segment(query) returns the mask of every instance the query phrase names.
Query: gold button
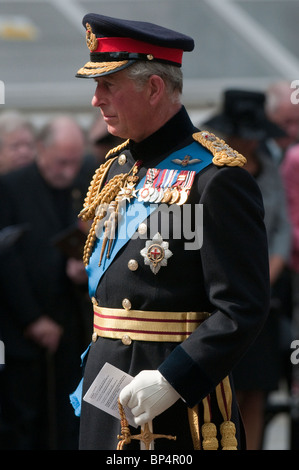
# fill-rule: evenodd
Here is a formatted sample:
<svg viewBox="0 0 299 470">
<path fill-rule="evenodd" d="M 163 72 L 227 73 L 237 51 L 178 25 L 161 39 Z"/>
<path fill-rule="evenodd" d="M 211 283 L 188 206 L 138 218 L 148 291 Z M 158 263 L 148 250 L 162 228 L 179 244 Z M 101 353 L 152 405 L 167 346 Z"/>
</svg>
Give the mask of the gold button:
<svg viewBox="0 0 299 470">
<path fill-rule="evenodd" d="M 124 335 L 122 338 L 122 343 L 125 345 L 130 345 L 132 342 L 132 340 L 129 335 Z"/>
<path fill-rule="evenodd" d="M 145 223 L 141 223 L 138 228 L 138 233 L 142 235 L 146 233 L 147 231 L 147 225 Z"/>
<path fill-rule="evenodd" d="M 129 299 L 125 299 L 127 298 L 123 299 L 122 304 L 123 308 L 126 310 L 130 310 L 131 308 L 131 301 L 130 303 Z"/>
<path fill-rule="evenodd" d="M 126 163 L 127 159 L 126 155 L 124 154 L 122 154 L 118 157 L 118 161 L 119 165 L 124 165 Z"/>
<path fill-rule="evenodd" d="M 95 331 L 92 335 L 92 341 L 95 342 L 97 341 L 97 338 L 98 336 L 96 332 Z"/>
<path fill-rule="evenodd" d="M 132 259 L 130 261 L 129 259 L 128 266 L 129 270 L 134 271 L 136 271 L 138 268 L 138 262 L 136 260 Z"/>
</svg>

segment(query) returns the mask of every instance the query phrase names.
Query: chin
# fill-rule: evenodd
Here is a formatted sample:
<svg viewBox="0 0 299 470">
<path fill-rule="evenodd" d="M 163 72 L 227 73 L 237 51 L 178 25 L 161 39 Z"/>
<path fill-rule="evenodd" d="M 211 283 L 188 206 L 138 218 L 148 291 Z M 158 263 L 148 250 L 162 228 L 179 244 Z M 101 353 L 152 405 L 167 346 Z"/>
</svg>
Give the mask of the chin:
<svg viewBox="0 0 299 470">
<path fill-rule="evenodd" d="M 122 132 L 116 128 L 112 126 L 109 126 L 108 124 L 107 129 L 108 131 L 112 136 L 117 137 L 122 139 L 126 139 L 127 137 L 123 135 L 122 136 Z"/>
<path fill-rule="evenodd" d="M 107 129 L 110 135 L 111 134 L 112 136 L 119 137 L 120 137 L 115 129 L 108 126 Z"/>
</svg>

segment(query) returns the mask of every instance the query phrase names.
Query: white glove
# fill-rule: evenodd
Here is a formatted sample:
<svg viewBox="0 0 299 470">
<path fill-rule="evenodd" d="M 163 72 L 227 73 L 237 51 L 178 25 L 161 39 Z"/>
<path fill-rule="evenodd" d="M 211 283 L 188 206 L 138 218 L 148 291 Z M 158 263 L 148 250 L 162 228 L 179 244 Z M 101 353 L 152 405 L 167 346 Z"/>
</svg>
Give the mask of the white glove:
<svg viewBox="0 0 299 470">
<path fill-rule="evenodd" d="M 121 391 L 119 399 L 121 404 L 130 408 L 133 415 L 135 423 L 138 426 L 150 421 L 155 417 L 160 414 L 174 404 L 181 396 L 176 391 L 161 374 L 158 370 L 143 370 Z"/>
</svg>

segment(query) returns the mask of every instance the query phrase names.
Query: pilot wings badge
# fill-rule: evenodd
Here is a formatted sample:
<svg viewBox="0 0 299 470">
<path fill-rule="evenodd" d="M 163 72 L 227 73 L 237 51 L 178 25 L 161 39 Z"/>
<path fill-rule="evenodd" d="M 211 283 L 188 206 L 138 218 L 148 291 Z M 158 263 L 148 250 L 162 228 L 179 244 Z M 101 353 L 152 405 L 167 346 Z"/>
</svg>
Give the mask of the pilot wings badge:
<svg viewBox="0 0 299 470">
<path fill-rule="evenodd" d="M 201 161 L 200 159 L 196 158 L 192 159 L 192 157 L 188 155 L 186 155 L 182 160 L 178 158 L 173 159 L 172 162 L 176 164 L 180 165 L 184 167 L 188 165 L 191 165 L 196 163 L 200 163 Z"/>
</svg>

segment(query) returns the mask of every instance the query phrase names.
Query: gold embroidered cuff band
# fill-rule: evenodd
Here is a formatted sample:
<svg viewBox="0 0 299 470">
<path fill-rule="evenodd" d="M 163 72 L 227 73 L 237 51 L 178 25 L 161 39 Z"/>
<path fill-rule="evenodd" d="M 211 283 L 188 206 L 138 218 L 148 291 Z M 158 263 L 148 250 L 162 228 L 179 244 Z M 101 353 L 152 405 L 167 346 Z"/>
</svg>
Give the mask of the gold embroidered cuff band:
<svg viewBox="0 0 299 470">
<path fill-rule="evenodd" d="M 105 308 L 94 305 L 94 334 L 93 339 L 99 336 L 107 338 L 122 339 L 125 344 L 130 344 L 131 340 L 145 341 L 172 342 L 183 342 L 210 314 L 206 312 L 170 312 L 131 310 Z"/>
</svg>

